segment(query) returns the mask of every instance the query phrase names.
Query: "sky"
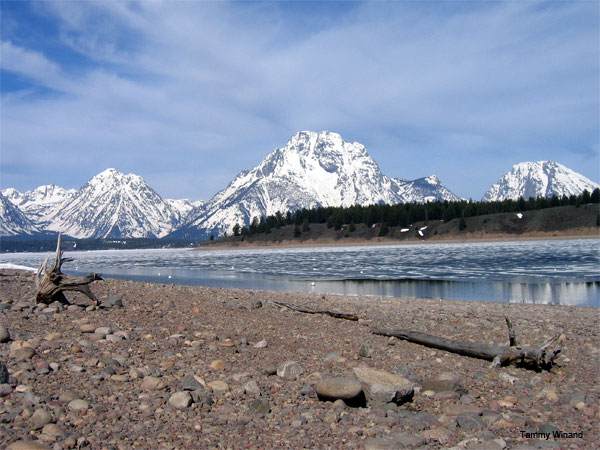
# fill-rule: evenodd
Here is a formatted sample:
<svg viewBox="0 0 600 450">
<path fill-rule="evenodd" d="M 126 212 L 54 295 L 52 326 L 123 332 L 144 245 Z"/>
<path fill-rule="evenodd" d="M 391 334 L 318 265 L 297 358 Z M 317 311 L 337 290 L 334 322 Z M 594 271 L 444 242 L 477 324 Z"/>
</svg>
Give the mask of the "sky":
<svg viewBox="0 0 600 450">
<path fill-rule="evenodd" d="M 436 174 L 445 186 L 459 196 L 479 200 L 491 185 L 520 161 L 554 160 L 598 182 L 600 178 L 600 7 L 598 1 L 546 2 L 394 1 L 253 2 L 247 1 L 1 1 L 0 187 L 26 191 L 47 183 L 75 189 L 108 167 L 142 176 L 163 198 L 209 199 L 244 169 L 250 169 L 299 130 L 339 132 L 346 141 L 362 143 L 386 175 L 410 180 Z"/>
</svg>

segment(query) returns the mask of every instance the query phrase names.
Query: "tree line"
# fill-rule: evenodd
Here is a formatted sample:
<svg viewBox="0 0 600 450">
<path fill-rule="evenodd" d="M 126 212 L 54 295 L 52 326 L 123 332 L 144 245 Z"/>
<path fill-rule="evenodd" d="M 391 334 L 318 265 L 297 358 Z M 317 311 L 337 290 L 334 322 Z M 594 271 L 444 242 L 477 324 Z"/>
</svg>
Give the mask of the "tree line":
<svg viewBox="0 0 600 450">
<path fill-rule="evenodd" d="M 513 200 L 494 201 L 488 202 L 467 200 L 455 201 L 441 201 L 418 203 L 358 205 L 347 207 L 318 207 L 310 209 L 304 208 L 284 213 L 278 212 L 274 215 L 254 217 L 249 224 L 235 224 L 232 231 L 234 236 L 249 236 L 259 233 L 270 233 L 272 229 L 294 224 L 296 236 L 310 230 L 310 224 L 325 224 L 338 230 L 346 224 L 352 229 L 356 224 L 364 224 L 370 226 L 377 224 L 387 227 L 407 227 L 412 223 L 442 220 L 446 222 L 456 219 L 499 213 L 521 212 L 570 205 L 579 205 L 591 203 L 600 204 L 600 189 L 596 188 L 593 192 L 585 190 L 581 195 L 542 197 Z"/>
</svg>

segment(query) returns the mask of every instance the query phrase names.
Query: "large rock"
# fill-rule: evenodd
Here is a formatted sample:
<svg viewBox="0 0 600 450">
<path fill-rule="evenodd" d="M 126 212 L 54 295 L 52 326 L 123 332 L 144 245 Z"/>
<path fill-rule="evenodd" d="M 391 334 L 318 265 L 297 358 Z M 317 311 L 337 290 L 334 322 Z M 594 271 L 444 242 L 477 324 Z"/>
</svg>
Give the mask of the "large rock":
<svg viewBox="0 0 600 450">
<path fill-rule="evenodd" d="M 356 402 L 360 402 L 364 403 L 364 397 L 361 383 L 356 378 L 350 377 L 326 377 L 316 385 L 315 390 L 320 400 L 329 401 L 334 401 L 339 399 L 343 400 L 346 404 L 351 404 Z"/>
<path fill-rule="evenodd" d="M 355 375 L 362 387 L 368 407 L 379 406 L 389 403 L 393 403 L 400 404 L 412 400 L 414 393 L 414 387 L 412 383 L 404 377 L 387 372 L 366 367 L 358 367 L 353 369 Z"/>
</svg>

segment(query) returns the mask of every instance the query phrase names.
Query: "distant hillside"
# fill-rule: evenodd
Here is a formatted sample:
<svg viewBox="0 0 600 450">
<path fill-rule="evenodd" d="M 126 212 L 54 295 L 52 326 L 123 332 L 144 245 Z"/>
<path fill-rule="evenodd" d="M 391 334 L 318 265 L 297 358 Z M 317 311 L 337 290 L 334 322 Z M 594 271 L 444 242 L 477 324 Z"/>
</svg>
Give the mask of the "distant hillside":
<svg viewBox="0 0 600 450">
<path fill-rule="evenodd" d="M 595 236 L 600 238 L 599 209 L 598 204 L 585 204 L 554 207 L 517 213 L 513 212 L 489 214 L 463 218 L 455 218 L 449 221 L 437 220 L 419 221 L 407 226 L 388 226 L 379 223 L 369 226 L 365 224 L 343 225 L 338 229 L 323 223 L 305 225 L 302 232 L 302 226 L 289 225 L 271 229 L 269 233 L 258 233 L 251 235 L 231 236 L 203 243 L 202 248 L 208 248 L 224 246 L 255 246 L 340 244 L 375 243 L 388 243 L 457 240 L 461 241 L 466 240 L 564 236 Z"/>
</svg>

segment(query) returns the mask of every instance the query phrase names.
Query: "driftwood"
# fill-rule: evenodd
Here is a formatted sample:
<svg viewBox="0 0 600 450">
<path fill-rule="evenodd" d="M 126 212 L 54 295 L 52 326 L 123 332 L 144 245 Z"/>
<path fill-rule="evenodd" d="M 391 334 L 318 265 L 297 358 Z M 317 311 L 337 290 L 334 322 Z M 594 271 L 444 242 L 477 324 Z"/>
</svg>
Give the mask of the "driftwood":
<svg viewBox="0 0 600 450">
<path fill-rule="evenodd" d="M 339 311 L 331 310 L 314 309 L 301 306 L 295 304 L 276 301 L 269 302 L 280 307 L 284 307 L 296 311 L 309 314 L 323 314 L 328 315 L 335 318 L 343 319 L 353 321 L 358 321 L 358 316 L 354 314 Z"/>
<path fill-rule="evenodd" d="M 81 277 L 65 275 L 61 271 L 61 267 L 63 263 L 73 261 L 73 258 L 66 258 L 62 257 L 61 244 L 61 235 L 59 234 L 58 239 L 56 253 L 54 262 L 49 271 L 47 267 L 49 255 L 37 271 L 34 278 L 37 291 L 35 299 L 36 303 L 50 304 L 56 301 L 65 304 L 71 304 L 63 293 L 66 291 L 74 291 L 79 292 L 85 295 L 93 301 L 95 305 L 99 305 L 99 301 L 94 295 L 89 286 L 93 281 L 102 280 L 101 274 L 93 273 Z"/>
<path fill-rule="evenodd" d="M 378 335 L 391 336 L 426 346 L 466 356 L 492 361 L 492 366 L 507 365 L 511 364 L 539 370 L 544 369 L 548 370 L 554 365 L 554 360 L 562 350 L 560 345 L 553 347 L 561 335 L 557 334 L 538 347 L 492 345 L 448 339 L 414 331 L 398 329 L 373 328 L 372 332 Z M 507 319 L 511 344 L 516 341 L 510 320 Z"/>
</svg>

